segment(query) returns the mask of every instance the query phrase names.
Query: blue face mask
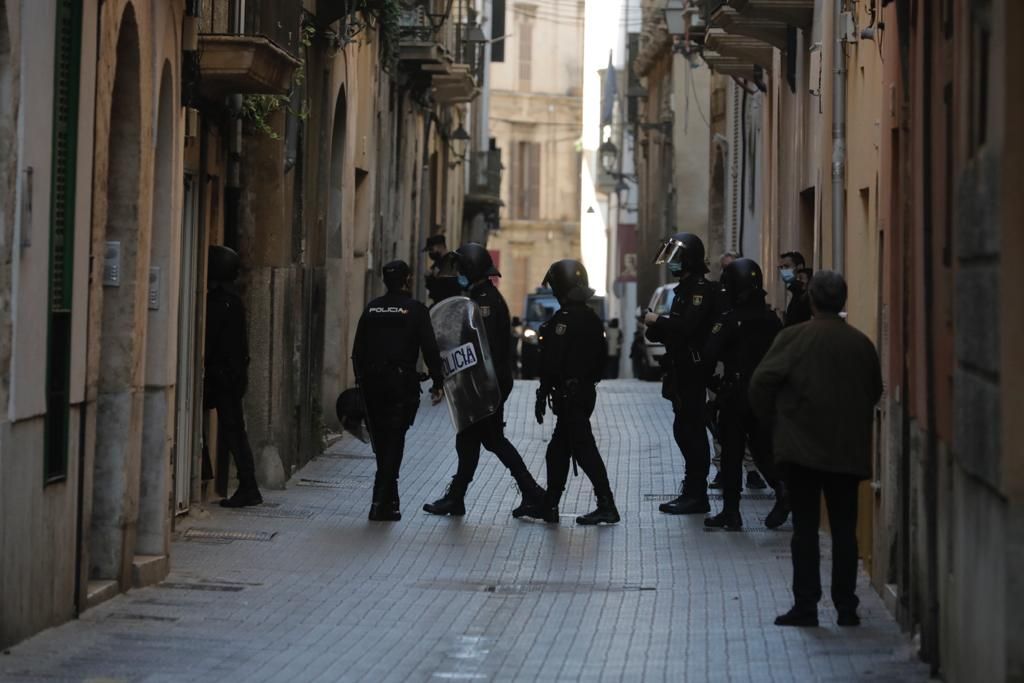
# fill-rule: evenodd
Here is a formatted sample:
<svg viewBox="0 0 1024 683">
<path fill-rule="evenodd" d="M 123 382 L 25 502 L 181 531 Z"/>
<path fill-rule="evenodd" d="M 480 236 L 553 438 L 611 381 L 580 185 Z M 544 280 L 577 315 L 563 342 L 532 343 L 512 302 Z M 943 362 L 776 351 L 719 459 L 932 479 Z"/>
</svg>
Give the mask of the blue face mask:
<svg viewBox="0 0 1024 683">
<path fill-rule="evenodd" d="M 680 275 L 683 271 L 683 267 L 681 263 L 673 261 L 668 263 L 668 269 L 672 275 L 676 276 Z"/>
<path fill-rule="evenodd" d="M 470 284 L 468 278 L 464 275 L 459 274 L 457 278 L 457 282 L 462 289 L 468 289 Z"/>
<path fill-rule="evenodd" d="M 780 275 L 784 283 L 788 285 L 792 283 L 795 278 L 795 274 L 793 269 L 788 268 L 780 269 Z"/>
</svg>

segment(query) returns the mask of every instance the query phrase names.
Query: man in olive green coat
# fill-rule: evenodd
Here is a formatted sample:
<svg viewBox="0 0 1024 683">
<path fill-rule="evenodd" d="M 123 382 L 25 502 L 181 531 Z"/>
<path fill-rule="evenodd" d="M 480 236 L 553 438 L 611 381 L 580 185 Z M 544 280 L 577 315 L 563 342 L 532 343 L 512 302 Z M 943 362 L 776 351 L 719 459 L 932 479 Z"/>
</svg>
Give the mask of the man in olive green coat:
<svg viewBox="0 0 1024 683">
<path fill-rule="evenodd" d="M 879 359 L 873 343 L 838 315 L 846 303 L 847 285 L 840 274 L 820 270 L 811 280 L 809 291 L 813 320 L 782 330 L 753 375 L 749 389 L 751 405 L 758 417 L 773 423 L 774 456 L 789 491 L 793 520 L 792 548 L 794 608 L 775 619 L 777 625 L 818 626 L 817 605 L 822 596 L 818 539 L 821 494 L 825 496 L 833 542 L 832 596 L 840 626 L 858 626 L 856 586 L 858 555 L 856 535 L 858 482 L 871 476 L 873 410 L 883 391 Z"/>
</svg>

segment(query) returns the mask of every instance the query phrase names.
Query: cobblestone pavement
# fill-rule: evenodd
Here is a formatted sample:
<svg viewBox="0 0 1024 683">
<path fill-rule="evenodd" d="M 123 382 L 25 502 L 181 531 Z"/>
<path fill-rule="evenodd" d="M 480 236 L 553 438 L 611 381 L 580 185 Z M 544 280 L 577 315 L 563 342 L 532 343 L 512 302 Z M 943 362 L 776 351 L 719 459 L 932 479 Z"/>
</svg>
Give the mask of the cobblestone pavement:
<svg viewBox="0 0 1024 683">
<path fill-rule="evenodd" d="M 704 532 L 701 517 L 669 517 L 655 509 L 677 487 L 682 465 L 669 433 L 670 413 L 655 384 L 624 380 L 602 383 L 594 424 L 624 519 L 617 527 L 577 528 L 571 519 L 594 505 L 584 477 L 570 479 L 559 526 L 513 520 L 509 514 L 519 495 L 495 457 L 484 454 L 462 519 L 437 518 L 420 511 L 422 504 L 440 495 L 455 466 L 453 434 L 445 408 L 424 406 L 409 439 L 401 480 L 404 520 L 394 525 L 366 521 L 374 465 L 369 447 L 346 437 L 294 476 L 287 490 L 266 492 L 266 505 L 244 511 L 216 510 L 175 533 L 171 574 L 162 585 L 129 592 L 85 613 L 82 618 L 23 642 L 0 660 L 2 680 L 182 681 L 571 681 L 922 681 L 928 677 L 875 593 L 861 580 L 863 627 L 839 630 L 830 604 L 823 602 L 821 629 L 775 628 L 771 619 L 790 605 L 789 528 L 769 533 L 760 524 L 772 501 L 744 499 L 746 533 Z M 531 418 L 535 382 L 519 382 L 508 407 L 508 434 L 543 481 L 543 454 L 552 425 L 538 427 Z"/>
</svg>

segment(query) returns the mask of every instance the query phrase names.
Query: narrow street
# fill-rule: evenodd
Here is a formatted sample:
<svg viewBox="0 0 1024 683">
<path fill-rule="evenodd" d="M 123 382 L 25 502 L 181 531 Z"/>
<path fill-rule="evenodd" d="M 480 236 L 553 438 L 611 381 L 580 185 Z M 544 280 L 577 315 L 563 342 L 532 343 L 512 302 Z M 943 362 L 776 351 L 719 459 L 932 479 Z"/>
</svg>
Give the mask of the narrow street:
<svg viewBox="0 0 1024 683">
<path fill-rule="evenodd" d="M 288 490 L 265 492 L 265 505 L 236 512 L 212 508 L 206 519 L 190 520 L 174 534 L 171 573 L 162 584 L 121 595 L 83 614 L 81 619 L 37 635 L 0 656 L 0 678 L 6 681 L 429 681 L 433 680 L 604 681 L 924 681 L 928 672 L 864 578 L 859 589 L 863 627 L 840 630 L 827 597 L 822 604 L 820 629 L 789 629 L 772 626 L 772 619 L 790 606 L 789 525 L 770 533 L 760 523 L 772 503 L 761 491 L 743 500 L 744 533 L 705 532 L 701 517 L 677 518 L 658 513 L 656 503 L 673 495 L 680 476 L 680 459 L 670 436 L 671 411 L 655 384 L 625 380 L 602 383 L 594 423 L 599 444 L 607 459 L 624 521 L 616 527 L 583 528 L 573 525 L 573 516 L 591 509 L 593 500 L 583 477 L 571 478 L 558 527 L 511 519 L 518 492 L 496 459 L 485 454 L 467 498 L 468 513 L 464 519 L 436 518 L 419 509 L 441 493 L 455 466 L 452 430 L 445 407 L 424 405 L 408 441 L 402 475 L 403 520 L 393 525 L 366 521 L 374 464 L 370 448 L 347 436 L 292 477 Z M 545 443 L 552 425 L 537 426 L 532 419 L 533 382 L 522 381 L 509 401 L 508 434 L 542 481 Z M 830 568 L 822 562 L 826 596 Z"/>
</svg>

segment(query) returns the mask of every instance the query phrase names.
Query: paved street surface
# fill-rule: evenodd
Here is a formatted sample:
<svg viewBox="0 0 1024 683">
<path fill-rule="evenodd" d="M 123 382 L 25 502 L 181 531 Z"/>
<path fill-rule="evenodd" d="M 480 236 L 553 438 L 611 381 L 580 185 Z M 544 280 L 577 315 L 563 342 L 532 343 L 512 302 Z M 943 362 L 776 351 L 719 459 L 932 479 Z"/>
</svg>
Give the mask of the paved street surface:
<svg viewBox="0 0 1024 683">
<path fill-rule="evenodd" d="M 863 627 L 839 630 L 830 602 L 822 604 L 820 629 L 775 628 L 771 620 L 790 605 L 789 527 L 770 533 L 760 525 L 771 504 L 767 496 L 743 502 L 745 533 L 704 532 L 701 517 L 666 517 L 655 508 L 677 489 L 682 464 L 670 436 L 671 413 L 656 384 L 622 380 L 601 384 L 595 429 L 624 521 L 616 527 L 579 528 L 572 517 L 592 509 L 593 497 L 584 477 L 570 478 L 559 527 L 513 520 L 509 512 L 519 498 L 510 478 L 494 457 L 484 454 L 462 519 L 436 518 L 420 511 L 422 504 L 440 495 L 455 468 L 454 438 L 445 407 L 424 406 L 409 439 L 401 481 L 404 520 L 392 525 L 366 521 L 374 466 L 370 449 L 347 436 L 294 476 L 287 490 L 265 492 L 267 505 L 243 511 L 217 510 L 178 529 L 172 553 L 173 571 L 164 584 L 123 595 L 85 613 L 81 619 L 35 637 L 0 658 L 2 680 L 183 681 L 795 681 L 924 681 L 927 673 L 877 597 L 861 580 Z M 552 424 L 538 427 L 531 416 L 535 383 L 523 381 L 509 402 L 508 433 L 542 483 L 543 455 Z"/>
</svg>

